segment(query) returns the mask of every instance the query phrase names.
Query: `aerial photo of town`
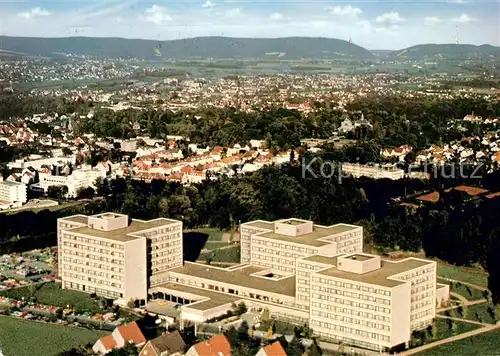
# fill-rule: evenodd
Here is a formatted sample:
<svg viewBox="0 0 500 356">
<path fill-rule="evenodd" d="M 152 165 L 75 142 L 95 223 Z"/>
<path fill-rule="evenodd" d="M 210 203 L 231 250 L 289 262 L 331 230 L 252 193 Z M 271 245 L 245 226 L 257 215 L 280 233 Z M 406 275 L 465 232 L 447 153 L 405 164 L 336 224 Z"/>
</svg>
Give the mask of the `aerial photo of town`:
<svg viewBox="0 0 500 356">
<path fill-rule="evenodd" d="M 431 2 L 341 1 L 159 1 L 51 2 L 36 0 L 0 2 L 0 356 L 284 356 L 397 355 L 438 356 L 500 355 L 500 18 L 500 3 L 475 0 L 436 0 Z"/>
</svg>

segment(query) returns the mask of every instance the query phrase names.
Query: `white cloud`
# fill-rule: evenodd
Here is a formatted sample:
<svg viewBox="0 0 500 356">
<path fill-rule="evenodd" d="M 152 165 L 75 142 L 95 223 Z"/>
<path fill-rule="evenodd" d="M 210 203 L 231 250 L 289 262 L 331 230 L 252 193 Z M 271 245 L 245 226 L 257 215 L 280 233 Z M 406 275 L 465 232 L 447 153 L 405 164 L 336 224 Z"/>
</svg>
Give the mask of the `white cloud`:
<svg viewBox="0 0 500 356">
<path fill-rule="evenodd" d="M 203 3 L 202 7 L 205 8 L 211 8 L 215 6 L 215 3 L 211 2 L 210 0 L 206 0 L 205 3 Z"/>
<path fill-rule="evenodd" d="M 383 24 L 393 24 L 403 22 L 404 20 L 399 14 L 398 12 L 389 12 L 378 16 L 375 20 L 376 23 Z"/>
<path fill-rule="evenodd" d="M 436 24 L 441 22 L 441 19 L 438 17 L 433 16 L 429 17 L 425 17 L 424 20 L 427 24 Z"/>
<path fill-rule="evenodd" d="M 460 16 L 453 19 L 454 22 L 462 23 L 466 23 L 476 21 L 476 18 L 474 18 L 467 14 L 464 13 L 460 15 Z"/>
<path fill-rule="evenodd" d="M 51 13 L 46 10 L 44 10 L 39 7 L 35 7 L 26 12 L 19 13 L 18 16 L 28 20 L 39 17 L 42 17 L 49 16 Z"/>
<path fill-rule="evenodd" d="M 229 10 L 224 13 L 225 16 L 228 17 L 232 17 L 237 16 L 241 14 L 241 10 L 239 8 L 236 8 Z"/>
<path fill-rule="evenodd" d="M 143 20 L 147 22 L 150 22 L 156 25 L 162 25 L 172 20 L 171 15 L 170 17 L 164 8 L 157 5 L 152 5 L 152 7 L 145 10 L 145 15 L 143 16 Z"/>
<path fill-rule="evenodd" d="M 362 10 L 359 8 L 353 7 L 350 5 L 346 5 L 344 6 L 338 6 L 330 7 L 330 10 L 333 15 L 340 16 L 348 16 L 355 17 L 361 14 Z"/>
<path fill-rule="evenodd" d="M 449 3 L 456 4 L 466 4 L 469 2 L 465 0 L 448 0 Z"/>
<path fill-rule="evenodd" d="M 274 20 L 279 20 L 283 19 L 283 15 L 280 13 L 272 13 L 270 16 L 271 19 Z"/>
</svg>

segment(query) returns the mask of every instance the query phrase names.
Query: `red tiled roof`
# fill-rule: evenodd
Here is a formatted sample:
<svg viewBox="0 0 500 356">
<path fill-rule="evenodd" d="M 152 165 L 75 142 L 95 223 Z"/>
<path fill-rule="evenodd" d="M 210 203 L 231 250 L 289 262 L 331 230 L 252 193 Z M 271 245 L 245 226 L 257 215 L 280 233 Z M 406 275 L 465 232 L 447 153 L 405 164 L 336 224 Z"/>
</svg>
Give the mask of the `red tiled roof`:
<svg viewBox="0 0 500 356">
<path fill-rule="evenodd" d="M 118 329 L 119 332 L 125 341 L 126 342 L 132 342 L 136 345 L 140 345 L 145 343 L 147 341 L 146 340 L 140 329 L 135 321 L 125 325 L 119 326 Z"/>
<path fill-rule="evenodd" d="M 475 196 L 483 194 L 488 193 L 488 190 L 480 188 L 467 186 L 463 185 L 462 185 L 452 188 L 454 190 L 464 192 L 468 194 L 470 196 Z"/>
<path fill-rule="evenodd" d="M 287 356 L 287 355 L 283 347 L 279 341 L 277 341 L 263 348 L 264 352 L 265 352 L 266 356 Z"/>
<path fill-rule="evenodd" d="M 434 192 L 427 194 L 416 197 L 416 200 L 434 203 L 436 203 L 438 202 L 440 198 L 440 194 L 437 192 Z"/>
<path fill-rule="evenodd" d="M 105 350 L 108 351 L 112 349 L 117 345 L 115 340 L 113 336 L 111 335 L 107 335 L 105 336 L 104 336 L 99 339 L 101 342 Z"/>
<path fill-rule="evenodd" d="M 486 194 L 486 198 L 490 199 L 500 196 L 500 192 L 494 192 L 496 193 L 491 193 L 487 195 Z"/>
<path fill-rule="evenodd" d="M 230 356 L 231 351 L 231 347 L 227 339 L 224 335 L 213 335 L 209 340 L 198 343 L 193 346 L 197 352 L 201 356 Z"/>
</svg>

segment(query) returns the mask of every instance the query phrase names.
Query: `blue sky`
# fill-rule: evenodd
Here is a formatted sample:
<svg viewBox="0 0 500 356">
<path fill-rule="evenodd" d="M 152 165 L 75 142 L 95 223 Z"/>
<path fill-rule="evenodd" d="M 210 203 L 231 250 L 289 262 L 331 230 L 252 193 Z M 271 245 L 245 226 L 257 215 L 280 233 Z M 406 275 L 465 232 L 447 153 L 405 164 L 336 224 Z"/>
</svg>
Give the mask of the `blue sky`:
<svg viewBox="0 0 500 356">
<path fill-rule="evenodd" d="M 34 0 L 30 1 L 2 0 L 0 4 L 0 35 L 56 37 L 75 36 L 142 38 L 162 40 L 201 36 L 259 37 L 316 36 L 345 39 L 369 49 L 398 49 L 421 43 L 451 43 L 455 41 L 455 32 L 458 25 L 460 43 L 500 45 L 500 0 L 492 0 L 372 1 L 278 0 L 270 1 L 206 0 L 158 1 L 154 2 L 136 1 L 76 1 L 68 0 L 52 1 Z"/>
</svg>

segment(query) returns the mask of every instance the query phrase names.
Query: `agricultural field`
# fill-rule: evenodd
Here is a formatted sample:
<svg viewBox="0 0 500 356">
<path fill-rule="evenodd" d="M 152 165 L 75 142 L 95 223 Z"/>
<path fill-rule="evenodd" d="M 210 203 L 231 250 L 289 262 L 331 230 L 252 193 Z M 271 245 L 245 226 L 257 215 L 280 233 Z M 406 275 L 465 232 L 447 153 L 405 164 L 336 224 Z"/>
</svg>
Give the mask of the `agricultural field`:
<svg viewBox="0 0 500 356">
<path fill-rule="evenodd" d="M 58 283 L 52 282 L 48 282 L 43 284 L 34 285 L 18 288 L 3 292 L 0 292 L 0 296 L 4 296 L 20 300 L 23 296 L 27 300 L 34 298 L 37 303 L 61 307 L 65 307 L 68 305 L 72 308 L 78 311 L 96 313 L 101 312 L 102 309 L 99 303 L 99 299 L 92 299 L 89 294 L 77 291 L 62 289 Z"/>
<path fill-rule="evenodd" d="M 82 328 L 55 325 L 4 316 L 0 316 L 0 348 L 5 356 L 29 356 L 36 355 L 53 356 L 77 346 L 95 342 L 99 338 L 108 333 L 100 331 L 93 331 Z"/>
</svg>

